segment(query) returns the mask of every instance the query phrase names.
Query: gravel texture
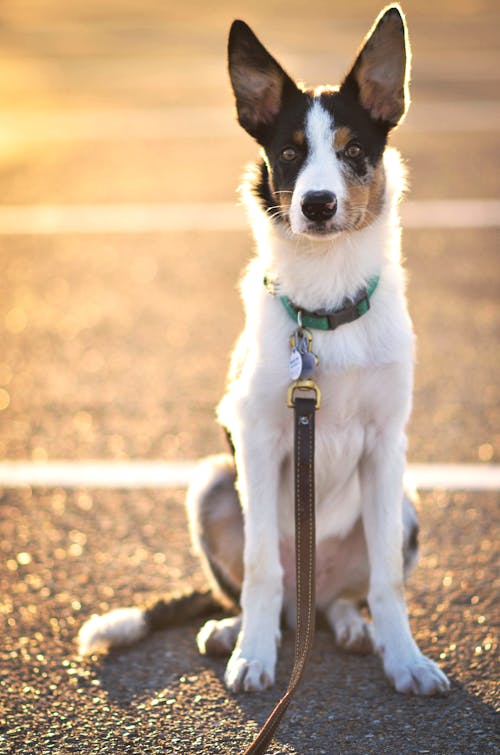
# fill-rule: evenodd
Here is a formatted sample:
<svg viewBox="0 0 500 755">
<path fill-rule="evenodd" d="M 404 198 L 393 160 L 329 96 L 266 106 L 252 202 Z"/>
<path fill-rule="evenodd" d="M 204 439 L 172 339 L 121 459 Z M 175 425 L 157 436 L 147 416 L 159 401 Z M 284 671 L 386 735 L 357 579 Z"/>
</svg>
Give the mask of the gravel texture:
<svg viewBox="0 0 500 755">
<path fill-rule="evenodd" d="M 276 688 L 261 695 L 227 695 L 223 683 L 224 661 L 201 658 L 194 645 L 198 622 L 179 629 L 159 632 L 135 647 L 84 660 L 77 657 L 74 642 L 79 625 L 92 613 L 123 605 L 135 605 L 190 584 L 201 587 L 203 579 L 189 550 L 181 493 L 38 490 L 4 493 L 1 500 L 3 513 L 0 584 L 4 630 L 0 655 L 1 751 L 8 753 L 125 753 L 240 753 L 285 687 L 293 656 L 293 634 L 284 632 Z M 431 699 L 406 698 L 395 693 L 386 682 L 378 658 L 350 656 L 336 651 L 331 633 L 319 629 L 305 680 L 282 725 L 271 752 L 310 753 L 484 753 L 497 751 L 494 712 L 498 697 L 498 526 L 494 526 L 499 496 L 434 493 L 426 496 L 419 503 L 423 545 L 420 565 L 408 584 L 411 626 L 422 649 L 441 663 L 453 683 L 448 696 Z"/>
</svg>

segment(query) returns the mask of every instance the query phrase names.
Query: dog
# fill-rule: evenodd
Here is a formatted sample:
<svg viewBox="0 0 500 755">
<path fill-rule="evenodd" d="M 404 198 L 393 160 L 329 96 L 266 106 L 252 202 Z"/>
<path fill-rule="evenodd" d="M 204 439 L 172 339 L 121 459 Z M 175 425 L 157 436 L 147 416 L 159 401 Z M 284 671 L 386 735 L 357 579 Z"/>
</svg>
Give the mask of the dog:
<svg viewBox="0 0 500 755">
<path fill-rule="evenodd" d="M 413 504 L 403 487 L 406 447 L 405 427 L 411 411 L 414 352 L 414 337 L 406 303 L 397 205 L 404 187 L 404 173 L 398 153 L 387 145 L 389 134 L 404 118 L 409 104 L 410 51 L 404 15 L 398 5 L 380 13 L 340 86 L 309 89 L 295 83 L 242 20 L 232 23 L 228 48 L 229 69 L 239 123 L 261 147 L 261 161 L 248 172 L 243 191 L 258 250 L 246 272 L 241 287 L 247 323 L 233 353 L 226 392 L 216 412 L 233 451 L 204 460 L 188 491 L 187 503 L 192 539 L 210 583 L 209 590 L 159 602 L 148 609 L 120 609 L 90 619 L 80 630 L 81 653 L 137 640 L 151 631 L 222 606 L 235 616 L 208 620 L 197 635 L 199 652 L 229 655 L 224 679 L 230 691 L 261 691 L 273 684 L 282 619 L 295 626 L 293 451 L 292 413 L 285 405 L 290 378 L 312 370 L 323 397 L 316 419 L 316 600 L 340 647 L 353 652 L 379 652 L 386 675 L 398 692 L 430 695 L 447 691 L 450 683 L 440 668 L 420 651 L 410 631 L 403 584 L 417 561 L 417 515 Z M 306 332 L 308 339 L 301 351 L 296 346 Z M 373 622 L 362 613 L 367 603 Z"/>
</svg>

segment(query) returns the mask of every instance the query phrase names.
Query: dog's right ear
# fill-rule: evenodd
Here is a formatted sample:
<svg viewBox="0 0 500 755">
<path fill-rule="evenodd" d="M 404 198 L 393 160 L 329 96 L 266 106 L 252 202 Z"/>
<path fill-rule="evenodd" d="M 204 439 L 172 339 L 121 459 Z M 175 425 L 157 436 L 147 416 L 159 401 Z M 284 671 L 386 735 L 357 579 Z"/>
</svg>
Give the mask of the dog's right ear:
<svg viewBox="0 0 500 755">
<path fill-rule="evenodd" d="M 235 96 L 239 123 L 250 135 L 260 141 L 266 130 L 274 121 L 280 110 L 284 97 L 297 88 L 293 81 L 277 62 L 267 51 L 246 23 L 236 19 L 231 26 L 228 45 L 228 62 L 230 78 Z"/>
</svg>

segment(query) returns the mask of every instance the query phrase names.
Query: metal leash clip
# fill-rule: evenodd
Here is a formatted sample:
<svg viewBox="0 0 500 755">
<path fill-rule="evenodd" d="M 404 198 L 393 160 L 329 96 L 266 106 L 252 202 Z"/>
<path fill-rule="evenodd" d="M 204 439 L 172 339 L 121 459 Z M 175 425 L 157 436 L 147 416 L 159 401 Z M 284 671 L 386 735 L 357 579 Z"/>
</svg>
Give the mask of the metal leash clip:
<svg viewBox="0 0 500 755">
<path fill-rule="evenodd" d="M 294 408 L 295 404 L 295 392 L 298 391 L 313 392 L 315 397 L 315 408 L 319 409 L 321 405 L 321 392 L 317 384 L 312 379 L 299 379 L 292 382 L 288 388 L 287 397 L 287 406 L 290 408 Z"/>
</svg>

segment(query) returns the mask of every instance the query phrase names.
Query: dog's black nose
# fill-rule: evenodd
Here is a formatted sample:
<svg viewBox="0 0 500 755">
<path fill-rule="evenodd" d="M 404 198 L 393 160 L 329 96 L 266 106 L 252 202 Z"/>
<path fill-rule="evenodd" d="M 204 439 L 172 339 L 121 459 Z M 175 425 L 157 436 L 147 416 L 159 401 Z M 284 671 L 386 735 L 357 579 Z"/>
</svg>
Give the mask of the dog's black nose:
<svg viewBox="0 0 500 755">
<path fill-rule="evenodd" d="M 318 221 L 327 220 L 335 215 L 337 208 L 337 200 L 334 194 L 328 191 L 309 191 L 304 195 L 301 206 L 302 211 L 306 218 L 313 221 Z"/>
</svg>

